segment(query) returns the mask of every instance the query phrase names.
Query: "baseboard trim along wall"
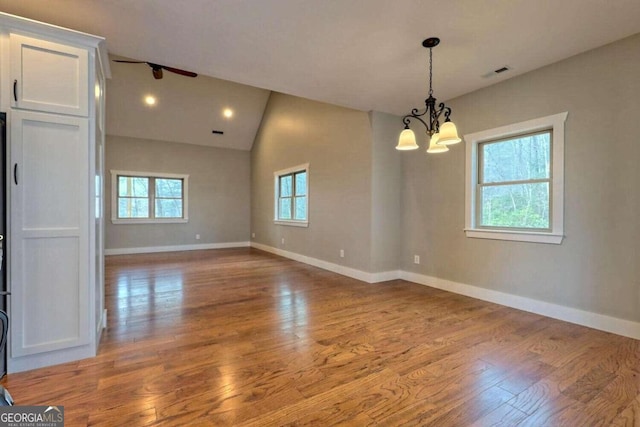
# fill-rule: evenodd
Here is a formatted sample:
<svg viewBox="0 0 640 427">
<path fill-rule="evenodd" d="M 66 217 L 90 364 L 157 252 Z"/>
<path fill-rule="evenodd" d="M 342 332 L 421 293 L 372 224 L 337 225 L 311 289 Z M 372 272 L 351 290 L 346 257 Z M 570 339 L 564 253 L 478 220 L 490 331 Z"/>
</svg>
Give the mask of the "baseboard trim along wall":
<svg viewBox="0 0 640 427">
<path fill-rule="evenodd" d="M 640 323 L 591 312 L 502 292 L 414 273 L 402 271 L 400 278 L 412 282 L 470 297 L 537 314 L 604 331 L 640 340 Z"/>
<path fill-rule="evenodd" d="M 101 338 L 103 330 L 106 329 L 107 325 L 106 323 L 107 321 L 107 309 L 103 309 L 99 320 L 97 325 L 96 326 L 96 352 L 97 352 Z"/>
<path fill-rule="evenodd" d="M 326 261 L 277 248 L 254 242 L 250 242 L 251 247 L 281 256 L 343 275 L 349 277 L 369 283 L 374 283 L 392 280 L 399 278 L 399 271 L 392 271 L 377 273 L 370 273 Z"/>
<path fill-rule="evenodd" d="M 7 369 L 8 373 L 16 373 L 69 362 L 95 357 L 97 353 L 95 348 L 89 344 L 62 351 L 52 351 L 39 354 L 35 354 L 13 358 L 9 357 L 7 363 Z"/>
<path fill-rule="evenodd" d="M 164 252 L 185 251 L 196 250 L 219 249 L 229 248 L 250 247 L 250 242 L 226 242 L 224 243 L 210 243 L 200 244 L 182 245 L 160 246 L 148 247 L 126 248 L 105 249 L 105 255 L 117 255 L 134 254 L 153 253 Z"/>
<path fill-rule="evenodd" d="M 262 244 L 251 242 L 249 246 L 268 252 L 369 283 L 377 283 L 391 280 L 400 279 L 462 295 L 541 315 L 600 330 L 640 340 L 640 323 L 582 310 L 488 289 L 438 278 L 400 270 L 377 273 L 370 273 L 347 267 Z"/>
</svg>

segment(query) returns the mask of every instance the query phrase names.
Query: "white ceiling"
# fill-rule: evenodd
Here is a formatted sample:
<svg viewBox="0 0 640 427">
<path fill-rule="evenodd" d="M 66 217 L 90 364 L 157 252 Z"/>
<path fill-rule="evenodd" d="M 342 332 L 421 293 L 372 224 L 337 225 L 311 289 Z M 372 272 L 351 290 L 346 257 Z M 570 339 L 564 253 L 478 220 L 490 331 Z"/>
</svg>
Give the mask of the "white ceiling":
<svg viewBox="0 0 640 427">
<path fill-rule="evenodd" d="M 446 100 L 585 51 L 640 32 L 640 0 L 258 0 L 0 0 L 0 10 L 106 37 L 110 53 L 191 70 L 205 75 L 363 110 L 377 110 L 401 115 L 421 105 L 426 96 L 427 52 L 420 44 L 425 37 L 438 36 L 443 40 L 434 51 L 434 95 L 441 100 Z M 507 64 L 512 70 L 498 77 L 486 78 L 482 76 Z"/>
</svg>

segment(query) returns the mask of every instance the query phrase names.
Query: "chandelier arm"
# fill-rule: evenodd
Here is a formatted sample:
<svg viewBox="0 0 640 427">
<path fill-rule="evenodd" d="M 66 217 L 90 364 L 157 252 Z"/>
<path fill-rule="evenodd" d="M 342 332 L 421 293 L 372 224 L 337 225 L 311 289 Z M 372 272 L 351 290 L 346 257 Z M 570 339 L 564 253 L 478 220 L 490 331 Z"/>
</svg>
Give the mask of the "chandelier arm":
<svg viewBox="0 0 640 427">
<path fill-rule="evenodd" d="M 451 113 L 451 108 L 445 106 L 444 111 L 445 122 L 447 122 L 451 121 L 450 117 Z M 441 105 L 444 107 L 444 104 Z"/>
<path fill-rule="evenodd" d="M 444 111 L 446 115 L 446 110 L 449 110 L 449 115 L 451 110 L 447 107 L 446 107 L 444 103 L 439 103 L 437 111 L 435 108 L 435 103 L 434 106 L 431 116 L 431 129 L 435 130 L 433 131 L 438 133 L 439 129 L 439 119 Z"/>
<path fill-rule="evenodd" d="M 405 130 L 409 128 L 410 121 L 411 119 L 415 119 L 422 123 L 429 132 L 429 127 L 426 122 L 422 119 L 421 120 L 420 116 L 423 116 L 426 112 L 422 114 L 416 114 L 412 111 L 412 114 L 411 114 L 404 116 L 402 120 L 405 126 Z M 417 113 L 417 109 L 416 112 Z"/>
</svg>

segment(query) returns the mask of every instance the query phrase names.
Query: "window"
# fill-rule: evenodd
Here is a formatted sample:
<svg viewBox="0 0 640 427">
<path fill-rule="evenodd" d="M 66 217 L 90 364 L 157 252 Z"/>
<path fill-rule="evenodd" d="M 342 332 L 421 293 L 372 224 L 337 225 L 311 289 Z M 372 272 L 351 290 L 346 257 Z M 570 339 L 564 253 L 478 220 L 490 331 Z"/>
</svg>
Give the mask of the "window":
<svg viewBox="0 0 640 427">
<path fill-rule="evenodd" d="M 304 164 L 296 167 L 284 170 L 278 171 L 274 173 L 275 183 L 275 214 L 274 219 L 276 224 L 308 227 L 308 164 Z"/>
<path fill-rule="evenodd" d="M 548 230 L 550 226 L 550 193 L 551 131 L 547 130 L 539 133 L 529 134 L 488 142 L 483 142 L 478 145 L 478 161 L 477 208 L 478 227 L 514 229 Z"/>
<path fill-rule="evenodd" d="M 187 207 L 188 175 L 182 175 L 159 173 L 116 171 L 112 170 L 112 222 L 129 224 L 136 223 L 173 223 L 188 222 Z"/>
<path fill-rule="evenodd" d="M 465 232 L 468 237 L 561 244 L 563 236 L 563 204 L 564 124 L 567 112 L 560 114 L 466 135 L 467 149 L 466 219 Z"/>
</svg>

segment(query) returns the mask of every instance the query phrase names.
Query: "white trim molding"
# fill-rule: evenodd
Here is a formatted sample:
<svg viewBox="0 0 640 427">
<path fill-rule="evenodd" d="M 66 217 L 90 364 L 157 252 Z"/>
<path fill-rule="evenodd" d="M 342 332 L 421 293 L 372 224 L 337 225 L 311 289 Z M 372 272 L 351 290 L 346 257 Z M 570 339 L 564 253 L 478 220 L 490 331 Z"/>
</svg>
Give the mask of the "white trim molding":
<svg viewBox="0 0 640 427">
<path fill-rule="evenodd" d="M 235 242 L 215 243 L 201 244 L 181 245 L 161 246 L 145 247 L 123 248 L 114 248 L 105 250 L 105 255 L 143 254 L 144 253 L 174 252 L 181 251 L 202 250 L 232 248 L 249 247 L 250 245 L 248 241 L 244 242 Z"/>
<path fill-rule="evenodd" d="M 106 249 L 106 255 L 112 255 L 192 250 L 251 247 L 362 281 L 368 283 L 377 283 L 400 279 L 407 281 L 482 300 L 560 320 L 640 340 L 640 323 L 565 306 L 466 284 L 406 271 L 396 270 L 374 273 L 370 273 L 262 244 L 254 242 L 233 242 L 227 243 L 138 248 Z M 106 323 L 106 313 L 103 322 Z"/>
<path fill-rule="evenodd" d="M 401 279 L 454 293 L 482 300 L 568 322 L 640 340 L 640 323 L 591 312 L 520 296 L 438 278 L 410 272 L 401 271 Z"/>
<path fill-rule="evenodd" d="M 467 237 L 503 240 L 512 240 L 541 243 L 561 244 L 564 236 L 564 146 L 565 122 L 569 112 L 565 112 L 557 114 L 469 134 L 463 136 L 466 143 L 466 160 L 465 169 L 466 173 L 465 192 L 465 232 Z M 551 174 L 550 231 L 528 231 L 482 228 L 478 227 L 476 221 L 476 188 L 478 184 L 478 145 L 482 142 L 539 131 L 552 129 L 552 167 Z"/>
<path fill-rule="evenodd" d="M 308 221 L 303 221 L 297 220 L 299 221 L 289 220 L 274 220 L 274 224 L 279 225 L 291 226 L 298 227 L 308 227 Z"/>
<path fill-rule="evenodd" d="M 640 340 L 640 323 L 565 306 L 484 288 L 411 272 L 398 270 L 375 273 L 370 273 L 336 264 L 258 243 L 250 242 L 251 247 L 262 250 L 339 274 L 369 283 L 379 283 L 399 279 L 490 302 L 552 318 Z"/>
<path fill-rule="evenodd" d="M 290 259 L 310 265 L 368 283 L 376 283 L 398 279 L 400 276 L 400 271 L 391 271 L 376 273 L 371 273 L 322 260 L 288 251 L 259 243 L 251 242 L 251 247 L 281 256 Z"/>
<path fill-rule="evenodd" d="M 54 351 L 17 357 L 9 357 L 7 363 L 7 369 L 8 373 L 16 373 L 64 363 L 86 359 L 95 357 L 97 353 L 95 345 L 90 344 L 67 349 L 64 352 Z"/>
</svg>

